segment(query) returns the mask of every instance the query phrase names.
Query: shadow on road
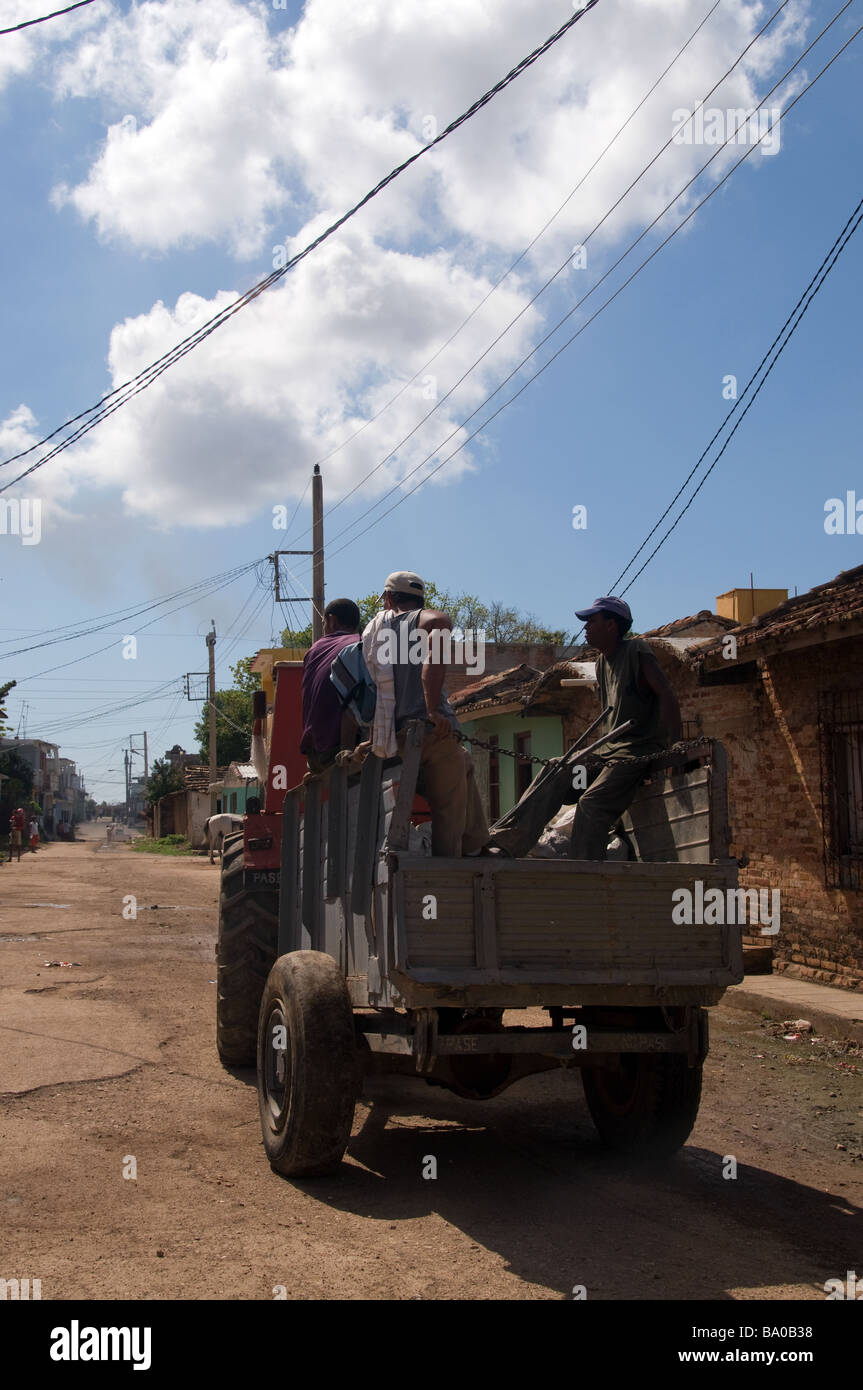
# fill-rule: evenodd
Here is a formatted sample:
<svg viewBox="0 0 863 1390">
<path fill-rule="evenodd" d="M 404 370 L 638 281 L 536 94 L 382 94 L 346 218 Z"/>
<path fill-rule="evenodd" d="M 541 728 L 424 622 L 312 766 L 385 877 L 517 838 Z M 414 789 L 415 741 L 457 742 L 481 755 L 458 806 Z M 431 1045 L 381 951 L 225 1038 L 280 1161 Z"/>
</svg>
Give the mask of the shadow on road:
<svg viewBox="0 0 863 1390">
<path fill-rule="evenodd" d="M 809 1286 L 820 1294 L 826 1278 L 841 1277 L 861 1259 L 861 1211 L 836 1197 L 754 1166 L 739 1164 L 736 1179 L 723 1179 L 723 1154 L 691 1145 L 670 1162 L 646 1164 L 614 1157 L 601 1148 L 583 1103 L 577 1077 L 555 1077 L 529 1091 L 530 1081 L 483 1105 L 394 1077 L 368 1082 L 364 1099 L 366 1119 L 348 1147 L 355 1164 L 343 1164 L 336 1177 L 296 1183 L 312 1197 L 334 1208 L 393 1223 L 436 1213 L 481 1246 L 498 1253 L 517 1277 L 571 1297 L 575 1285 L 585 1285 L 588 1298 L 723 1299 L 787 1285 Z"/>
</svg>

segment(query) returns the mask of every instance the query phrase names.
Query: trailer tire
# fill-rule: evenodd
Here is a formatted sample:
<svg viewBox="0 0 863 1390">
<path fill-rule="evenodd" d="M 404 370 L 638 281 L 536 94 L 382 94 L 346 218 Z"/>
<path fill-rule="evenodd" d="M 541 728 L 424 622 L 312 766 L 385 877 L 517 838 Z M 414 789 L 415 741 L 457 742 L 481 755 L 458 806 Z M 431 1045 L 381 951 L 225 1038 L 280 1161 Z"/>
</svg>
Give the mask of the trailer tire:
<svg viewBox="0 0 863 1390">
<path fill-rule="evenodd" d="M 243 880 L 243 833 L 225 838 L 222 861 L 217 953 L 217 1049 L 223 1066 L 255 1066 L 259 1007 L 264 986 L 277 953 L 278 919 L 278 894 L 272 891 L 246 889 Z"/>
<path fill-rule="evenodd" d="M 261 1003 L 258 1036 L 258 1095 L 263 1141 L 272 1168 L 289 1177 L 313 1177 L 331 1172 L 339 1166 L 349 1140 L 359 1085 L 359 1066 L 351 1005 L 344 977 L 332 957 L 317 951 L 294 951 L 278 958 L 269 973 Z"/>
<path fill-rule="evenodd" d="M 684 1145 L 695 1123 L 701 1095 L 702 1065 L 689 1066 L 687 1056 L 679 1053 L 625 1054 L 620 1057 L 622 1073 L 605 1068 L 583 1068 L 582 1076 L 586 1102 L 603 1145 L 619 1152 L 651 1158 L 669 1158 Z"/>
</svg>

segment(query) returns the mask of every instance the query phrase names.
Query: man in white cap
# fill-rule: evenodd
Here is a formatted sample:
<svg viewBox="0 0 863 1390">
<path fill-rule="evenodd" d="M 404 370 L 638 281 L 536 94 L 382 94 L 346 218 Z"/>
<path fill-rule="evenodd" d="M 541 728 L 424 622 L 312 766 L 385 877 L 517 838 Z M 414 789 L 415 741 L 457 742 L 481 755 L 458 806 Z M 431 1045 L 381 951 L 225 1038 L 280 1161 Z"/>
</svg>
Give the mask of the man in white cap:
<svg viewBox="0 0 863 1390">
<path fill-rule="evenodd" d="M 607 596 L 596 599 L 590 608 L 575 613 L 585 624 L 586 643 L 601 652 L 595 668 L 601 709 L 611 708 L 606 727 L 611 730 L 632 720 L 636 726 L 618 738 L 606 741 L 600 754 L 606 766 L 579 798 L 572 829 L 571 858 L 591 860 L 604 860 L 609 830 L 630 804 L 644 776 L 644 766 L 633 766 L 631 759 L 660 752 L 681 737 L 681 718 L 678 700 L 647 642 L 627 636 L 633 622 L 629 605 L 619 597 Z"/>
<path fill-rule="evenodd" d="M 418 789 L 428 802 L 432 813 L 432 853 L 437 856 L 458 857 L 477 854 L 487 847 L 488 829 L 475 779 L 472 760 L 463 745 L 453 735 L 459 724 L 444 691 L 445 668 L 441 639 L 431 635 L 453 629 L 447 613 L 424 608 L 425 587 L 421 578 L 411 571 L 397 571 L 387 576 L 382 596 L 387 622 L 377 628 L 376 635 L 389 638 L 378 660 L 391 665 L 394 697 L 393 713 L 395 740 L 401 754 L 405 741 L 404 725 L 416 718 L 430 722 L 421 753 Z"/>
</svg>

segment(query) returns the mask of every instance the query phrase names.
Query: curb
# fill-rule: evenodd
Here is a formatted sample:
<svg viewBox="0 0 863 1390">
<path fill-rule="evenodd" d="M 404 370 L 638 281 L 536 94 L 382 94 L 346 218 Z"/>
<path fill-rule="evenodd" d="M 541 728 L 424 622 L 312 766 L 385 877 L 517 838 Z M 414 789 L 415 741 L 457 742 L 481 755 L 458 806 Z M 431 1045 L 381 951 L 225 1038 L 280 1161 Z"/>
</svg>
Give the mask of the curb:
<svg viewBox="0 0 863 1390">
<path fill-rule="evenodd" d="M 863 1043 L 863 1018 L 850 1018 L 826 1008 L 812 1007 L 808 1004 L 803 1005 L 799 1002 L 759 992 L 757 982 L 750 986 L 745 983 L 729 988 L 723 997 L 721 1004 L 749 1012 L 763 1014 L 780 1023 L 790 1018 L 805 1017 L 812 1023 L 815 1033 L 828 1039 L 841 1041 L 849 1038 Z M 861 998 L 861 1013 L 863 1013 L 863 998 Z"/>
</svg>

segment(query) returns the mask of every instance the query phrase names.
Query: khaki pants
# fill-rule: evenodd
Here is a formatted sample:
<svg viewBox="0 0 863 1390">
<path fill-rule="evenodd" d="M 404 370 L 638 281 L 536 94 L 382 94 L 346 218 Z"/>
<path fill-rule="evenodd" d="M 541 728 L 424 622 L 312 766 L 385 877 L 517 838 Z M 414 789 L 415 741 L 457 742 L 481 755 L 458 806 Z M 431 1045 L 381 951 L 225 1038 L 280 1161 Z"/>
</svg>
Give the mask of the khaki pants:
<svg viewBox="0 0 863 1390">
<path fill-rule="evenodd" d="M 432 852 L 434 856 L 459 857 L 477 852 L 488 843 L 488 829 L 479 793 L 476 784 L 472 760 L 463 745 L 453 736 L 435 740 L 430 730 L 426 735 L 421 753 L 417 790 L 428 801 L 432 815 Z M 399 755 L 403 754 L 406 734 L 400 733 L 398 737 Z"/>
</svg>

